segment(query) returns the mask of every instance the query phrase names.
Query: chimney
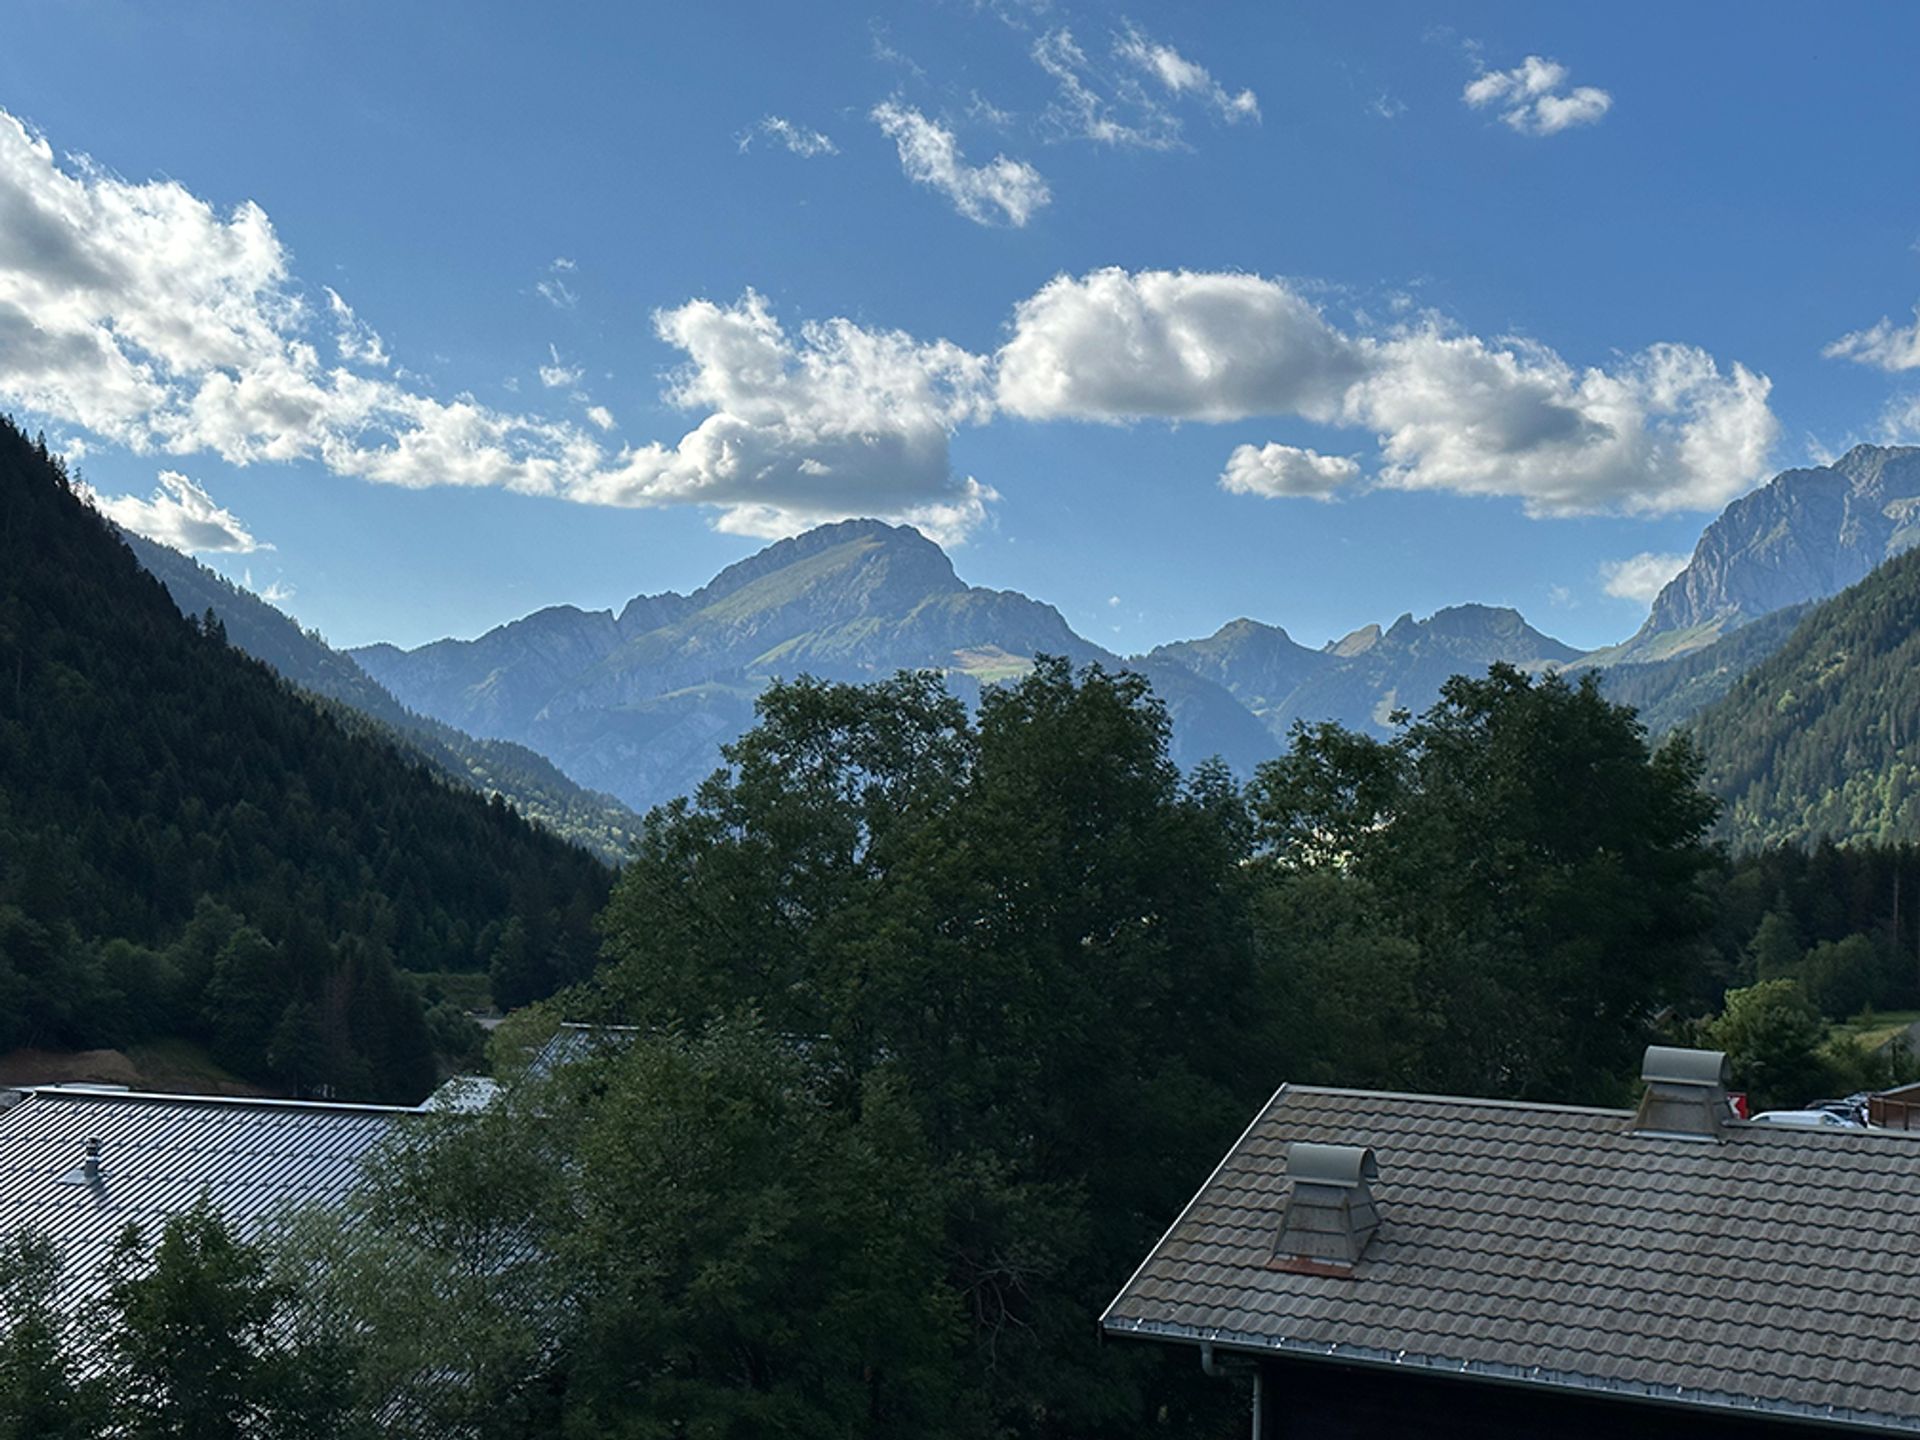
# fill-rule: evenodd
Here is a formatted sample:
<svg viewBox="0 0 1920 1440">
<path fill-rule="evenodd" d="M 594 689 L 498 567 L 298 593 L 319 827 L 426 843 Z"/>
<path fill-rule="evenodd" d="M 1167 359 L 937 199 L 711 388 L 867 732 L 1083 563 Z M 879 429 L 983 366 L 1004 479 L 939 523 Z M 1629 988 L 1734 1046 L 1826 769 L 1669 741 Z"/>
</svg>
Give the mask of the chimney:
<svg viewBox="0 0 1920 1440">
<path fill-rule="evenodd" d="M 94 1187 L 100 1186 L 104 1179 L 101 1162 L 102 1142 L 97 1138 L 90 1138 L 85 1143 L 82 1161 L 79 1165 L 60 1177 L 58 1183 Z"/>
<path fill-rule="evenodd" d="M 1270 1268 L 1294 1273 L 1349 1278 L 1378 1225 L 1378 1218 L 1369 1186 L 1379 1173 L 1372 1149 L 1365 1147 L 1294 1142 L 1288 1149 L 1287 1168 L 1290 1183 Z"/>
<path fill-rule="evenodd" d="M 1732 1112 L 1727 1088 L 1728 1064 L 1724 1052 L 1649 1045 L 1644 1055 L 1642 1077 L 1647 1084 L 1632 1126 L 1633 1133 L 1718 1141 Z"/>
</svg>

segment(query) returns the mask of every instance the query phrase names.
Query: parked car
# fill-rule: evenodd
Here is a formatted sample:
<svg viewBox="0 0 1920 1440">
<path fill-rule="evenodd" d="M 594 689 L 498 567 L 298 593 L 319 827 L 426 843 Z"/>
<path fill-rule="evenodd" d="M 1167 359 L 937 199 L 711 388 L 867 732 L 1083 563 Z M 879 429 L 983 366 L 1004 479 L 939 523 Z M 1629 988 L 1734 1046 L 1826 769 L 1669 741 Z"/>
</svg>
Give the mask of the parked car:
<svg viewBox="0 0 1920 1440">
<path fill-rule="evenodd" d="M 1750 1123 L 1763 1124 L 1831 1128 L 1861 1128 L 1856 1123 L 1824 1109 L 1805 1109 L 1801 1110 L 1780 1110 L 1764 1112 L 1753 1117 Z"/>
<path fill-rule="evenodd" d="M 1838 1116 L 1849 1124 L 1864 1127 L 1868 1124 L 1868 1104 L 1869 1096 L 1867 1092 L 1859 1092 L 1840 1100 L 1821 1100 L 1809 1102 L 1802 1109 L 1824 1111 Z"/>
</svg>

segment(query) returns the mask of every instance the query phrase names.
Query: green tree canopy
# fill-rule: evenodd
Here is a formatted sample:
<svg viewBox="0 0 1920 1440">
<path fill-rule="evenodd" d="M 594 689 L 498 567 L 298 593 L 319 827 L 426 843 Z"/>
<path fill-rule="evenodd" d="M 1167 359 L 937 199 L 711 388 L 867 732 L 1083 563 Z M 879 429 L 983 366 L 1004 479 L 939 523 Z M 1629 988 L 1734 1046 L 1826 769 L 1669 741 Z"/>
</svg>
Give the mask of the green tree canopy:
<svg viewBox="0 0 1920 1440">
<path fill-rule="evenodd" d="M 1401 1021 L 1420 1052 L 1408 1065 L 1404 1083 L 1458 1093 L 1553 1098 L 1618 1098 L 1661 1003 L 1681 997 L 1704 958 L 1709 915 L 1698 881 L 1714 862 L 1703 840 L 1714 806 L 1698 789 L 1699 763 L 1682 738 L 1652 752 L 1631 710 L 1605 701 L 1591 675 L 1574 684 L 1496 664 L 1484 678 L 1453 677 L 1434 707 L 1383 742 L 1330 726 L 1297 728 L 1291 753 L 1262 767 L 1251 789 L 1260 852 L 1277 885 L 1290 886 L 1315 873 L 1338 873 L 1355 886 L 1372 944 L 1390 936 L 1411 946 L 1414 957 L 1380 955 L 1383 1006 L 1411 999 Z M 1288 925 L 1312 934 L 1316 922 L 1307 916 Z"/>
</svg>

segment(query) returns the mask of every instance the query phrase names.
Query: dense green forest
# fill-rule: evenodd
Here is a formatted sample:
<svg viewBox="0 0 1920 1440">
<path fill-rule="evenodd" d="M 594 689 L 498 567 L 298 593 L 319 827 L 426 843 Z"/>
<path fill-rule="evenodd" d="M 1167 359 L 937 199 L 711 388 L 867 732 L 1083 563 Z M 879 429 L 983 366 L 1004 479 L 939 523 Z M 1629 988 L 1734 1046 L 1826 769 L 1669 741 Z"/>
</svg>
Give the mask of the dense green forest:
<svg viewBox="0 0 1920 1440">
<path fill-rule="evenodd" d="M 1887 842 L 1920 838 L 1920 552 L 1910 552 L 1883 563 L 1862 582 L 1810 611 L 1780 648 L 1737 681 L 1724 698 L 1689 725 L 1708 763 L 1707 786 L 1727 803 L 1721 832 L 1736 849 L 1778 843 L 1812 844 L 1822 838 Z"/>
<path fill-rule="evenodd" d="M 503 1096 L 481 1114 L 423 1116 L 400 1131 L 344 1214 L 312 1214 L 250 1242 L 200 1212 L 128 1241 L 108 1306 L 64 1318 L 43 1304 L 46 1251 L 17 1236 L 0 1265 L 0 1301 L 15 1342 L 0 1352 L 0 1417 L 39 1415 L 37 1434 L 273 1435 L 950 1437 L 954 1440 L 1166 1440 L 1239 1434 L 1245 1398 L 1182 1355 L 1096 1340 L 1093 1319 L 1272 1087 L 1284 1079 L 1605 1103 L 1630 1101 L 1641 1047 L 1656 1038 L 1722 1043 L 1764 1104 L 1870 1079 L 1878 1062 L 1830 1044 L 1821 1014 L 1861 999 L 1834 950 L 1871 954 L 1872 1002 L 1910 995 L 1920 852 L 1822 849 L 1729 860 L 1705 840 L 1716 810 L 1684 738 L 1652 750 L 1633 712 L 1580 683 L 1501 668 L 1448 682 L 1439 703 L 1387 741 L 1321 725 L 1243 786 L 1218 765 L 1183 776 L 1168 757 L 1168 713 L 1140 677 L 1046 660 L 967 709 L 930 673 L 865 685 L 799 681 L 769 688 L 753 728 L 695 795 L 653 812 L 602 916 L 598 972 L 515 1017 L 495 1038 Z M 527 1057 L 560 1015 L 623 1027 L 578 1064 L 529 1068 Z M 109 1359 L 97 1380 L 71 1362 L 76 1346 Z"/>
<path fill-rule="evenodd" d="M 448 785 L 417 757 L 321 708 L 227 643 L 221 624 L 187 622 L 110 527 L 73 493 L 61 462 L 9 424 L 0 423 L 0 1048 L 117 1046 L 149 1036 L 184 1035 L 207 1043 L 215 1060 L 239 1074 L 290 1089 L 382 1098 L 417 1098 L 434 1080 L 434 1048 L 467 1044 L 457 1012 L 427 1016 L 421 991 L 401 971 L 491 971 L 502 999 L 522 1003 L 587 975 L 595 948 L 591 925 L 612 877 L 595 858 L 538 830 L 505 805 Z"/>
</svg>

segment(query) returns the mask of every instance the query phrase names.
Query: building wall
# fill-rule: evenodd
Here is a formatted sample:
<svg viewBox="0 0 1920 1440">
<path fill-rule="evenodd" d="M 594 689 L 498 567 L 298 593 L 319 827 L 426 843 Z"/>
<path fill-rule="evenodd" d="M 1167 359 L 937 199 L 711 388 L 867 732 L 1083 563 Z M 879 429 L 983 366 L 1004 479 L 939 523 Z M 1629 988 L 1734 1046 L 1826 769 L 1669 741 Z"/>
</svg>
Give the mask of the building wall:
<svg viewBox="0 0 1920 1440">
<path fill-rule="evenodd" d="M 1381 1440 L 1418 1436 L 1423 1440 L 1646 1440 L 1793 1440 L 1818 1436 L 1834 1440 L 1836 1430 L 1617 1399 L 1496 1384 L 1467 1379 L 1313 1362 L 1271 1362 L 1263 1365 L 1263 1440 Z"/>
</svg>

